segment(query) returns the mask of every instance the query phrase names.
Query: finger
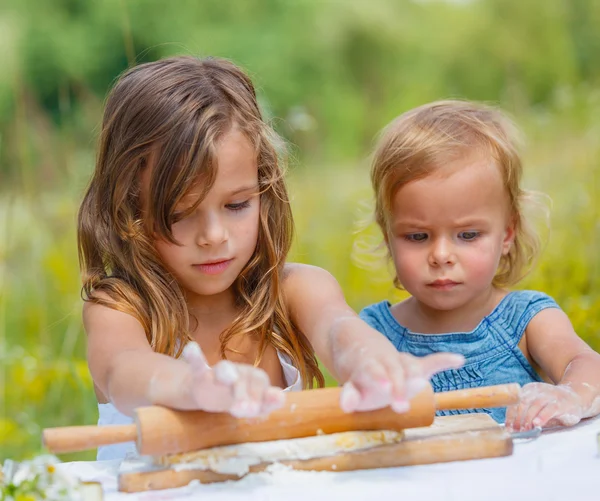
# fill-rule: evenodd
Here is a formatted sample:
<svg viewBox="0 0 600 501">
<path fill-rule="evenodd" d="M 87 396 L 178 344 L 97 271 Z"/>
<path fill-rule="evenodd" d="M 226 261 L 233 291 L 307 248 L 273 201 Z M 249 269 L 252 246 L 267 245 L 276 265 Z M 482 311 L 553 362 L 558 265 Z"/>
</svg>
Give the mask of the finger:
<svg viewBox="0 0 600 501">
<path fill-rule="evenodd" d="M 373 361 L 367 361 L 357 368 L 355 372 L 352 374 L 351 379 L 356 388 L 362 393 L 363 390 L 376 390 L 386 393 L 390 391 L 392 384 L 386 367 L 381 363 Z"/>
<path fill-rule="evenodd" d="M 210 412 L 228 412 L 232 404 L 232 387 L 220 383 L 215 380 L 213 371 L 210 371 L 199 381 L 195 383 L 192 389 L 195 401 L 199 409 Z"/>
<path fill-rule="evenodd" d="M 404 400 L 409 401 L 426 388 L 429 384 L 426 376 L 425 378 L 422 363 L 423 359 L 401 353 L 400 359 L 403 373 L 404 383 L 404 387 L 399 390 L 396 385 L 394 388 L 394 394 L 395 400 Z M 396 384 L 398 381 L 395 377 L 393 381 Z"/>
<path fill-rule="evenodd" d="M 227 360 L 223 360 L 215 365 L 213 369 L 216 381 L 227 386 L 232 386 L 240 377 L 239 373 L 235 364 Z"/>
<path fill-rule="evenodd" d="M 233 397 L 229 412 L 235 417 L 241 418 L 250 417 L 253 413 L 257 412 L 257 409 L 253 408 L 248 393 L 248 382 L 246 376 L 240 373 L 240 377 L 232 387 Z"/>
<path fill-rule="evenodd" d="M 251 367 L 247 369 L 247 391 L 250 404 L 250 408 L 254 411 L 253 416 L 261 414 L 261 411 L 265 397 L 266 392 L 270 387 L 270 381 L 268 376 L 264 370 L 257 368 Z"/>
<path fill-rule="evenodd" d="M 461 368 L 464 365 L 465 359 L 463 355 L 451 353 L 435 353 L 421 358 L 421 363 L 423 375 L 426 379 L 430 379 L 432 375 L 445 370 Z"/>
<path fill-rule="evenodd" d="M 527 385 L 521 389 L 519 402 L 514 407 L 515 411 L 513 424 L 512 428 L 516 431 L 525 431 L 525 425 L 527 421 L 527 413 L 532 409 L 540 409 L 539 401 L 543 396 L 537 388 Z"/>
<path fill-rule="evenodd" d="M 540 413 L 544 411 L 551 417 L 555 415 L 557 410 L 555 401 L 540 398 L 535 400 L 526 411 L 522 413 L 520 425 L 522 431 L 528 431 L 537 426 L 542 426 L 546 423 L 540 424 L 539 421 L 540 421 L 539 417 Z"/>
<path fill-rule="evenodd" d="M 209 366 L 205 357 L 198 343 L 194 342 L 189 342 L 184 348 L 182 354 L 182 358 L 189 364 L 190 364 L 196 374 L 200 375 L 210 370 L 210 366 Z"/>
<path fill-rule="evenodd" d="M 359 368 L 351 378 L 354 388 L 359 392 L 359 401 L 355 410 L 360 411 L 372 410 L 390 405 L 392 398 L 391 394 L 392 386 L 389 373 L 383 364 L 374 362 L 365 364 Z"/>
<path fill-rule="evenodd" d="M 352 382 L 348 381 L 343 385 L 342 390 L 340 396 L 340 406 L 343 412 L 349 413 L 353 412 L 357 409 L 361 399 L 360 393 L 359 392 Z"/>
<path fill-rule="evenodd" d="M 515 423 L 518 412 L 518 404 L 514 404 L 507 407 L 505 421 L 505 426 L 508 431 L 515 431 Z"/>
<path fill-rule="evenodd" d="M 245 418 L 254 417 L 260 414 L 264 392 L 271 385 L 268 377 L 264 371 L 250 366 L 242 366 L 238 365 L 237 368 L 240 376 L 233 386 L 233 402 L 230 412 L 236 417 Z"/>
<path fill-rule="evenodd" d="M 415 389 L 406 386 L 416 379 L 410 379 L 407 383 L 407 374 L 416 370 L 415 364 L 411 357 L 397 357 L 387 368 L 388 375 L 391 382 L 390 395 L 390 399 L 389 404 L 393 410 L 399 413 L 405 412 L 409 410 L 410 406 L 408 392 Z"/>
<path fill-rule="evenodd" d="M 521 402 L 510 407 L 511 412 L 510 418 L 507 417 L 507 425 L 511 431 L 522 431 L 521 428 L 523 419 L 523 415 L 527 412 L 529 405 Z M 508 408 L 507 413 L 508 415 Z"/>
<path fill-rule="evenodd" d="M 284 405 L 286 400 L 285 393 L 282 389 L 272 386 L 266 390 L 263 400 L 263 405 L 261 409 L 261 414 L 265 415 L 269 414 L 275 410 L 280 408 Z M 295 408 L 296 407 L 292 407 L 291 411 L 294 412 Z"/>
</svg>

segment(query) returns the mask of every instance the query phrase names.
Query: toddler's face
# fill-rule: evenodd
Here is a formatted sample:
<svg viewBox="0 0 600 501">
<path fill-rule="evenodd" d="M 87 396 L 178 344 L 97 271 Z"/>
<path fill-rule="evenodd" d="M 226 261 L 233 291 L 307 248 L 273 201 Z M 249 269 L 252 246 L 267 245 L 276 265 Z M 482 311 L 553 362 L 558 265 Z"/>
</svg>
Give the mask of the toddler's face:
<svg viewBox="0 0 600 501">
<path fill-rule="evenodd" d="M 501 256 L 508 253 L 514 239 L 514 227 L 510 213 L 508 197 L 498 167 L 488 158 L 478 156 L 451 161 L 433 174 L 422 179 L 410 182 L 400 188 L 393 199 L 388 243 L 399 281 L 409 293 L 431 308 L 439 310 L 450 310 L 463 306 L 489 289 L 498 267 Z"/>
<path fill-rule="evenodd" d="M 186 292 L 190 301 L 204 297 L 231 293 L 230 288 L 255 251 L 258 240 L 260 200 L 258 192 L 258 170 L 255 150 L 243 133 L 234 128 L 223 136 L 217 147 L 218 168 L 214 184 L 195 211 L 172 224 L 172 234 L 180 246 L 163 240 L 156 240 L 155 246 L 163 262 Z M 176 208 L 176 212 L 183 212 L 194 205 L 200 191 L 192 186 L 190 192 Z"/>
</svg>

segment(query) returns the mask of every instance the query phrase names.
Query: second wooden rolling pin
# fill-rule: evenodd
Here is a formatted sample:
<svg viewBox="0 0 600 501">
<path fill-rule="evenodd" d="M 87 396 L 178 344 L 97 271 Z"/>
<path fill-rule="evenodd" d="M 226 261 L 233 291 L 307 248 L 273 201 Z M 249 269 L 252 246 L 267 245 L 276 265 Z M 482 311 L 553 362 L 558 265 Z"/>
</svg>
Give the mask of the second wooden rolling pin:
<svg viewBox="0 0 600 501">
<path fill-rule="evenodd" d="M 501 407 L 519 402 L 519 384 L 502 385 L 476 388 L 434 394 L 430 386 L 411 400 L 411 406 L 408 412 L 399 415 L 389 408 L 366 412 L 344 413 L 339 406 L 341 387 L 329 388 L 287 393 L 285 405 L 264 418 L 238 419 L 228 414 L 197 411 L 180 411 L 158 406 L 141 407 L 136 410 L 135 424 L 108 426 L 83 426 L 52 428 L 43 430 L 43 442 L 50 452 L 61 453 L 91 449 L 103 445 L 132 441 L 136 442 L 138 452 L 143 455 L 160 455 L 192 451 L 221 445 L 295 438 L 348 431 L 387 429 L 398 430 L 432 425 L 436 410 L 467 409 L 488 407 Z"/>
</svg>

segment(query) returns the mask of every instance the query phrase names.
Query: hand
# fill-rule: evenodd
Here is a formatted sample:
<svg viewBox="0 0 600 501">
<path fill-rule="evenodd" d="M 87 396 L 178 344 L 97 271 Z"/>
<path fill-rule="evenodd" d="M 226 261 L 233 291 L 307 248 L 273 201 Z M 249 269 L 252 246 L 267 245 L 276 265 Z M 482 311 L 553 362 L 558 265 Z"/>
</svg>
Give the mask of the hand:
<svg viewBox="0 0 600 501">
<path fill-rule="evenodd" d="M 183 358 L 189 365 L 191 373 L 190 392 L 194 408 L 211 412 L 228 412 L 236 417 L 247 418 L 267 415 L 284 404 L 286 397 L 280 388 L 272 386 L 266 373 L 261 369 L 245 364 L 234 363 L 226 360 L 220 361 L 212 369 L 208 364 L 202 351 L 197 343 L 189 342 L 183 352 Z"/>
<path fill-rule="evenodd" d="M 572 426 L 578 423 L 582 419 L 584 412 L 583 403 L 580 396 L 573 390 L 567 386 L 542 383 L 531 383 L 526 385 L 521 389 L 520 402 L 508 407 L 506 417 L 506 428 L 512 431 L 528 431 L 535 427 Z"/>
<path fill-rule="evenodd" d="M 410 400 L 419 393 L 427 386 L 432 375 L 441 371 L 462 366 L 465 358 L 461 355 L 446 353 L 438 353 L 423 357 L 416 357 L 406 353 L 401 353 L 387 349 L 381 349 L 373 350 L 370 354 L 365 348 L 359 363 L 355 365 L 348 380 L 343 386 L 340 401 L 340 406 L 345 412 L 366 411 L 389 406 L 399 414 L 410 410 Z"/>
</svg>

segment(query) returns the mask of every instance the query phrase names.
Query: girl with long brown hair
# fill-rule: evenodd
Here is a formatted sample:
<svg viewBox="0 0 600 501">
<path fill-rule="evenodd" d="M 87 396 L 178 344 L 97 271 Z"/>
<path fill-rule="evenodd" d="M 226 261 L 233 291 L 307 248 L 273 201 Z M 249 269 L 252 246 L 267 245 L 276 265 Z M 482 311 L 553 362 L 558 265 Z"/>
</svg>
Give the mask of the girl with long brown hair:
<svg viewBox="0 0 600 501">
<path fill-rule="evenodd" d="M 200 409 L 246 417 L 264 415 L 283 404 L 282 388 L 297 390 L 325 383 L 315 357 L 344 385 L 341 404 L 347 412 L 391 405 L 400 413 L 408 408 L 408 401 L 434 372 L 463 363 L 461 358 L 444 353 L 421 359 L 397 353 L 392 344 L 360 320 L 346 303 L 336 281 L 326 271 L 310 266 L 285 264 L 292 238 L 293 223 L 275 135 L 261 118 L 252 81 L 238 68 L 227 60 L 178 57 L 140 65 L 123 74 L 110 93 L 105 108 L 96 169 L 79 211 L 78 238 L 84 297 L 83 320 L 88 339 L 88 360 L 99 403 L 100 424 L 125 423 L 137 406 L 157 404 L 179 409 Z M 134 445 L 101 447 L 99 459 L 123 457 Z"/>
</svg>

